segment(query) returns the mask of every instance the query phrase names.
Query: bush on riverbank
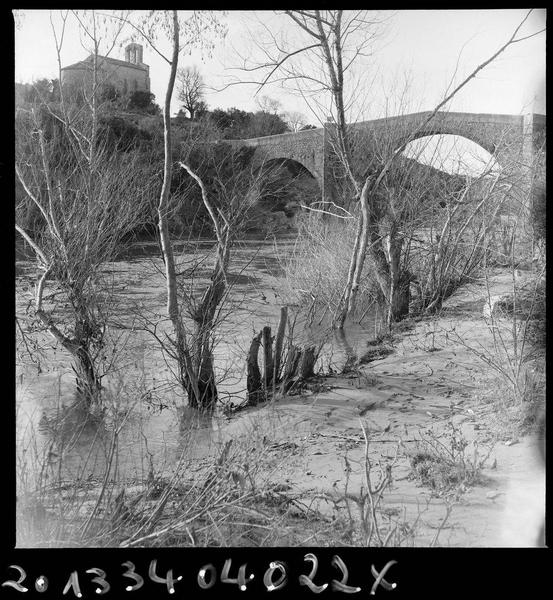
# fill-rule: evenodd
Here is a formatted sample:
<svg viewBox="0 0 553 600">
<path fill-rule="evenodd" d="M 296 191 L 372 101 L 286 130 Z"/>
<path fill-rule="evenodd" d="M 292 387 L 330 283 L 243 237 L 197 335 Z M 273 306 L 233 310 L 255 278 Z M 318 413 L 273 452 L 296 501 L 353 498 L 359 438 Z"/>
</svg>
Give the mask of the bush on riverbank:
<svg viewBox="0 0 553 600">
<path fill-rule="evenodd" d="M 310 317 L 311 322 L 319 324 L 332 317 L 339 304 L 340 297 L 345 286 L 354 239 L 356 225 L 353 220 L 321 219 L 318 215 L 309 213 L 297 218 L 298 228 L 297 241 L 291 255 L 278 257 L 286 275 L 284 294 L 291 304 L 299 304 Z M 378 286 L 370 274 L 370 265 L 366 264 L 358 293 L 359 300 L 356 311 L 351 317 L 354 322 L 361 322 L 371 309 L 376 306 L 380 298 Z"/>
</svg>

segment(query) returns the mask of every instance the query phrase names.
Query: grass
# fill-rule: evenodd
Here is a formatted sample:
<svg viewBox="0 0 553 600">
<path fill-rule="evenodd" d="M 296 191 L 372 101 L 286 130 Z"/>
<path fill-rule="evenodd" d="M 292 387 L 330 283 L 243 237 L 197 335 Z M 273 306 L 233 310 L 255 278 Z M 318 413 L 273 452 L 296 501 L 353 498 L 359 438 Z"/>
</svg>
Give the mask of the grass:
<svg viewBox="0 0 553 600">
<path fill-rule="evenodd" d="M 545 265 L 535 272 L 527 274 L 526 282 L 519 282 L 520 271 L 510 267 L 511 291 L 502 295 L 502 299 L 494 310 L 488 310 L 493 303 L 490 278 L 485 273 L 486 299 L 485 317 L 481 318 L 484 334 L 480 339 L 469 341 L 456 332 L 452 332 L 452 337 L 488 368 L 489 378 L 487 385 L 495 390 L 493 397 L 495 416 L 493 420 L 499 435 L 504 437 L 522 435 L 533 432 L 540 421 L 540 416 L 545 409 Z"/>
<path fill-rule="evenodd" d="M 420 484 L 431 488 L 434 493 L 441 495 L 452 491 L 457 492 L 462 491 L 467 487 L 486 482 L 481 474 L 494 446 L 490 446 L 482 451 L 479 445 L 476 441 L 472 444 L 472 448 L 459 427 L 450 420 L 447 424 L 445 432 L 438 434 L 432 429 L 427 429 L 414 449 L 410 451 L 408 455 L 411 467 L 412 475 Z"/>
<path fill-rule="evenodd" d="M 307 321 L 312 324 L 321 324 L 329 321 L 337 308 L 346 282 L 356 226 L 354 220 L 324 221 L 307 214 L 299 224 L 297 241 L 292 251 L 281 257 L 277 246 L 276 250 L 285 276 L 283 283 L 282 294 L 288 304 L 300 304 L 304 307 Z M 374 320 L 375 336 L 380 330 L 382 317 L 378 318 L 377 300 L 379 296 L 376 283 L 370 275 L 367 265 L 367 275 L 362 277 L 358 295 L 357 308 L 351 316 L 351 322 L 364 323 Z"/>
</svg>

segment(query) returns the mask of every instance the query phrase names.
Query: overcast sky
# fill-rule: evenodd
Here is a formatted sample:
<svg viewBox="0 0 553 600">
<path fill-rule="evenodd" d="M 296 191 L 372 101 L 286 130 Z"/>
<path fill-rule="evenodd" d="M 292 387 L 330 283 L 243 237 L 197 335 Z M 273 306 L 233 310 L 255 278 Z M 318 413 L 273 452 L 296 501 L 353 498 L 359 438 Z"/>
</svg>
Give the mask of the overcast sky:
<svg viewBox="0 0 553 600">
<path fill-rule="evenodd" d="M 372 47 L 372 54 L 359 63 L 357 88 L 353 97 L 360 107 L 357 118 L 368 119 L 432 109 L 443 97 L 448 86 L 457 84 L 506 42 L 527 13 L 528 9 L 502 9 L 496 10 L 403 10 L 378 14 L 386 19 L 386 26 Z M 269 11 L 229 11 L 216 14 L 228 30 L 224 39 L 217 38 L 210 56 L 197 50 L 181 55 L 179 65 L 195 65 L 200 69 L 209 88 L 205 98 L 210 109 L 238 107 L 243 110 L 256 110 L 256 93 L 280 100 L 283 111 L 298 111 L 306 115 L 306 121 L 319 126 L 326 116 L 325 95 L 315 95 L 306 100 L 280 83 L 260 90 L 254 85 L 233 85 L 219 92 L 229 81 L 251 79 L 251 75 L 237 70 L 244 56 L 251 61 L 262 60 L 259 45 L 270 41 L 271 35 L 280 40 L 287 38 L 294 44 L 297 29 L 287 16 Z M 447 108 L 454 111 L 506 114 L 545 113 L 545 48 L 546 32 L 514 45 L 487 67 L 456 96 Z M 17 10 L 15 16 L 15 81 L 28 82 L 44 77 L 58 77 L 58 70 L 52 23 L 60 33 L 60 11 L 40 10 Z M 69 65 L 86 57 L 89 51 L 75 18 L 69 13 L 61 54 L 62 65 Z M 151 90 L 162 105 L 170 67 L 146 42 L 144 46 L 144 62 L 150 66 Z M 543 8 L 533 12 L 520 31 L 521 37 L 545 28 L 546 13 Z M 125 34 L 118 38 L 122 45 L 113 47 L 109 55 L 115 58 L 124 58 Z M 170 56 L 169 41 L 159 38 L 158 49 Z M 175 93 L 172 106 L 173 115 L 180 108 Z M 107 47 L 103 40 L 100 53 L 105 53 Z M 182 11 L 182 19 L 191 13 Z"/>
<path fill-rule="evenodd" d="M 370 118 L 381 116 L 384 95 L 389 96 L 394 85 L 408 76 L 411 82 L 410 99 L 414 108 L 429 109 L 440 99 L 459 63 L 456 81 L 492 54 L 510 35 L 527 10 L 401 10 L 391 14 L 385 34 L 377 43 L 372 57 L 367 60 L 367 73 Z M 453 102 L 450 109 L 466 111 L 517 114 L 528 112 L 545 112 L 545 32 L 537 37 L 513 46 L 496 62 L 485 69 Z M 287 17 L 269 12 L 229 11 L 220 18 L 229 27 L 225 40 L 218 40 L 212 57 L 201 56 L 199 52 L 181 57 L 181 65 L 196 64 L 201 70 L 209 86 L 221 88 L 231 74 L 241 74 L 229 69 L 241 64 L 236 53 L 256 52 L 251 40 L 264 35 L 259 20 L 276 34 L 291 31 L 291 22 Z M 16 17 L 16 59 L 15 80 L 27 82 L 37 78 L 57 76 L 57 63 L 49 10 L 21 10 Z M 231 87 L 221 92 L 210 91 L 206 96 L 209 107 L 255 109 L 254 86 L 244 85 Z M 158 103 L 162 102 L 169 66 L 145 43 L 144 62 L 150 65 L 152 91 Z M 82 59 L 88 54 L 81 41 L 76 21 L 69 17 L 62 52 L 62 64 L 67 65 Z M 280 87 L 271 87 L 259 93 L 280 99 L 284 110 L 297 110 L 309 114 L 309 110 L 302 98 L 288 93 Z M 545 27 L 545 10 L 536 10 L 525 25 L 524 32 L 528 33 Z M 124 58 L 123 48 L 115 47 L 110 55 L 116 58 Z M 59 24 L 58 11 L 51 11 L 54 23 Z M 160 43 L 165 50 L 169 44 Z"/>
</svg>

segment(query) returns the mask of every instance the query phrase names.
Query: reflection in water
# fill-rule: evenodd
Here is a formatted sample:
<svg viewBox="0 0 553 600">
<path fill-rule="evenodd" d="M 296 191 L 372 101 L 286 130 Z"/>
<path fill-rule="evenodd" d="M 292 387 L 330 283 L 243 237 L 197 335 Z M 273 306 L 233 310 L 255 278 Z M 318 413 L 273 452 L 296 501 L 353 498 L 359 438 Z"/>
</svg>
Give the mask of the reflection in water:
<svg viewBox="0 0 553 600">
<path fill-rule="evenodd" d="M 113 429 L 110 425 L 104 410 L 92 410 L 76 395 L 71 403 L 57 408 L 55 412 L 44 410 L 39 423 L 39 429 L 49 450 L 49 456 L 53 455 L 52 463 L 60 485 L 65 481 L 79 481 L 85 479 L 91 479 L 103 476 L 106 471 L 111 469 L 110 460 L 110 450 L 113 439 Z"/>
<path fill-rule="evenodd" d="M 333 334 L 337 345 L 343 352 L 345 356 L 345 361 L 344 370 L 346 370 L 352 362 L 356 360 L 357 354 L 347 338 L 346 333 L 344 329 L 334 329 Z"/>
</svg>

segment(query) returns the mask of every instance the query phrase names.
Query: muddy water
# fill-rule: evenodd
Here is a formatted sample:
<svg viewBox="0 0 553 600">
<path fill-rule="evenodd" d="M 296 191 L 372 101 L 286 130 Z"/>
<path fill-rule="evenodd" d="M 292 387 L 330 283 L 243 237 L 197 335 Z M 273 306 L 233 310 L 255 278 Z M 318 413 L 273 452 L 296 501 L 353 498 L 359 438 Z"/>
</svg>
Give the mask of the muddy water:
<svg viewBox="0 0 553 600">
<path fill-rule="evenodd" d="M 116 349 L 114 367 L 104 379 L 108 400 L 105 407 L 92 413 L 83 409 L 74 397 L 74 377 L 67 354 L 48 337 L 40 338 L 40 345 L 46 349 L 41 356 L 39 369 L 18 352 L 16 399 L 19 467 L 18 484 L 29 482 L 39 473 L 64 480 L 101 478 L 110 463 L 113 475 L 125 480 L 142 479 L 152 470 L 156 472 L 175 465 L 181 455 L 205 454 L 216 446 L 228 421 L 220 411 L 206 423 L 185 407 L 186 402 L 171 375 L 172 363 L 160 350 L 151 331 L 162 337 L 168 322 L 159 319 L 165 314 L 165 286 L 162 263 L 155 242 L 144 242 L 133 246 L 120 260 L 106 265 L 104 274 L 111 287 L 114 300 L 108 344 Z M 276 327 L 281 306 L 289 303 L 281 266 L 295 241 L 291 237 L 276 241 L 246 240 L 234 251 L 230 269 L 230 293 L 221 310 L 214 351 L 220 403 L 240 404 L 245 398 L 245 359 L 252 336 L 264 325 Z M 308 327 L 299 320 L 294 330 L 298 340 L 324 344 L 319 363 L 320 368 L 339 370 L 344 363 L 347 351 L 359 352 L 374 331 L 370 314 L 371 330 L 355 325 L 346 326 L 347 349 L 343 340 L 332 336 L 326 322 Z M 209 258 L 194 269 L 190 269 L 199 256 L 209 255 L 210 242 L 176 246 L 183 285 L 201 289 L 209 274 Z M 32 265 L 20 255 L 17 267 L 17 317 L 24 322 L 33 282 Z M 114 431 L 118 431 L 117 444 L 113 443 Z M 298 312 L 300 307 L 292 306 L 291 313 Z"/>
</svg>

